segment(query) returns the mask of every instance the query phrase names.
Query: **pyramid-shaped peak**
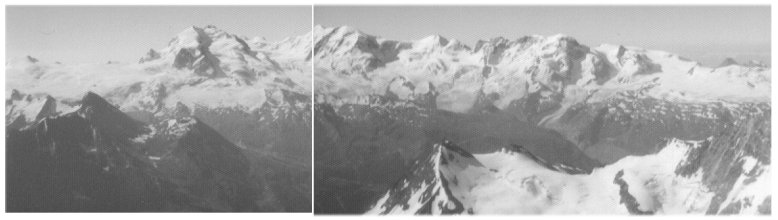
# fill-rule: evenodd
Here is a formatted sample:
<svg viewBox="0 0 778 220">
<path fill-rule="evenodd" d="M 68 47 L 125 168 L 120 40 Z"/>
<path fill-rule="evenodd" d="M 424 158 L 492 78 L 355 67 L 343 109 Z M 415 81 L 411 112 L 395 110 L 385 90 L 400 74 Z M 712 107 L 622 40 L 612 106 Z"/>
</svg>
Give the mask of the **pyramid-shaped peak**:
<svg viewBox="0 0 778 220">
<path fill-rule="evenodd" d="M 362 33 L 362 32 L 355 28 L 350 26 L 344 25 L 342 26 L 340 26 L 333 28 L 339 32 L 350 33 L 356 32 L 357 33 Z"/>
<path fill-rule="evenodd" d="M 27 58 L 27 60 L 31 63 L 35 63 L 39 62 L 39 60 L 29 55 L 25 57 Z"/>
<path fill-rule="evenodd" d="M 353 27 L 349 26 L 325 27 L 326 26 L 317 25 L 313 30 L 314 37 L 319 37 L 335 39 L 341 39 L 351 37 L 355 37 L 359 39 L 370 38 L 376 38 L 375 36 L 367 34 Z"/>
<path fill-rule="evenodd" d="M 161 54 L 155 50 L 154 49 L 150 49 L 144 56 L 140 58 L 139 63 L 142 63 L 154 60 L 161 58 Z"/>
<path fill-rule="evenodd" d="M 81 100 L 82 108 L 87 107 L 99 107 L 112 106 L 110 103 L 103 98 L 97 94 L 90 91 L 85 94 Z"/>
<path fill-rule="evenodd" d="M 20 100 L 24 97 L 22 93 L 16 89 L 12 89 L 10 99 L 15 100 Z"/>
<path fill-rule="evenodd" d="M 116 135 L 116 137 L 122 137 L 126 138 L 135 137 L 140 134 L 146 132 L 147 128 L 143 127 L 141 123 L 131 118 L 119 110 L 119 109 L 97 94 L 90 91 L 85 94 L 81 101 L 81 106 L 76 113 L 88 120 L 94 126 L 98 127 L 108 134 Z"/>
<path fill-rule="evenodd" d="M 449 40 L 446 38 L 436 34 L 437 35 L 431 35 L 424 38 L 418 41 L 419 46 L 420 45 L 431 46 L 444 46 L 448 44 Z"/>
<path fill-rule="evenodd" d="M 196 47 L 200 45 L 206 45 L 211 44 L 212 40 L 208 33 L 206 33 L 204 29 L 194 26 L 185 29 L 178 34 L 171 42 L 169 46 L 174 46 L 180 48 Z"/>
<path fill-rule="evenodd" d="M 573 45 L 577 45 L 579 44 L 577 40 L 573 37 L 568 35 L 562 34 L 557 34 L 555 35 L 549 36 L 545 38 L 546 42 L 554 42 L 565 43 Z"/>
<path fill-rule="evenodd" d="M 717 67 L 723 67 L 733 65 L 738 65 L 738 63 L 734 58 L 728 57 L 726 59 L 722 61 L 722 63 Z"/>
</svg>

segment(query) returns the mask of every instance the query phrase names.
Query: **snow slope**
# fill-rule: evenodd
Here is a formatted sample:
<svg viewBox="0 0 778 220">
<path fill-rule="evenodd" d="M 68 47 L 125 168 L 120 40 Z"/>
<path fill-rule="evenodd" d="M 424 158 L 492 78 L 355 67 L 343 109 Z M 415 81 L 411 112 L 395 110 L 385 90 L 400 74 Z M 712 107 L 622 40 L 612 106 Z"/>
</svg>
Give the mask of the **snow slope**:
<svg viewBox="0 0 778 220">
<path fill-rule="evenodd" d="M 679 171 L 694 163 L 695 158 L 702 157 L 700 149 L 710 143 L 703 141 L 691 141 L 671 140 L 658 154 L 626 157 L 615 163 L 594 170 L 590 173 L 575 173 L 564 169 L 564 165 L 550 166 L 526 150 L 503 150 L 492 153 L 471 155 L 449 142 L 435 145 L 431 154 L 424 160 L 417 162 L 416 168 L 378 200 L 368 214 L 703 214 L 707 212 L 712 199 L 716 194 L 701 181 L 705 167 L 687 175 Z M 770 166 L 749 157 L 742 157 L 744 163 L 735 187 L 726 197 L 727 203 L 751 201 L 737 213 L 748 214 L 764 213 L 765 204 L 769 210 L 770 190 Z"/>
</svg>

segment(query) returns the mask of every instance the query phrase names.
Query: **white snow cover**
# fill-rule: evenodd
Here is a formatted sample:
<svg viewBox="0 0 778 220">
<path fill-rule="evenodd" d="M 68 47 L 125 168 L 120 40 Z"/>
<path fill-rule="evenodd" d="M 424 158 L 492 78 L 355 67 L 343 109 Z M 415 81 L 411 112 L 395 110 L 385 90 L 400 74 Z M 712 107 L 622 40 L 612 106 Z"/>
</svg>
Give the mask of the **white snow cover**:
<svg viewBox="0 0 778 220">
<path fill-rule="evenodd" d="M 48 94 L 59 100 L 77 100 L 88 91 L 97 93 L 126 111 L 144 110 L 154 112 L 164 108 L 173 108 L 178 101 L 190 107 L 196 105 L 214 108 L 223 107 L 251 110 L 261 107 L 267 99 L 266 92 L 284 90 L 309 96 L 311 91 L 311 80 L 310 62 L 302 51 L 310 51 L 310 41 L 304 41 L 305 35 L 278 42 L 268 42 L 230 34 L 213 26 L 187 28 L 179 34 L 162 50 L 152 50 L 136 64 L 118 63 L 67 64 L 53 63 L 22 58 L 10 59 L 6 64 L 6 95 L 14 88 L 28 94 Z"/>
<path fill-rule="evenodd" d="M 724 201 L 719 208 L 718 212 L 721 212 L 725 208 L 735 202 L 741 202 L 739 205 L 741 213 L 757 213 L 759 205 L 767 198 L 771 196 L 771 180 L 770 165 L 762 164 L 752 157 L 743 157 L 744 162 L 743 167 L 743 173 L 740 175 Z M 758 174 L 753 180 L 748 180 L 747 173 L 753 170 Z M 746 201 L 751 204 L 747 205 L 742 203 Z"/>
<path fill-rule="evenodd" d="M 496 94 L 493 104 L 500 109 L 507 107 L 512 101 L 524 98 L 530 93 L 540 92 L 543 97 L 562 95 L 563 111 L 569 104 L 583 101 L 596 102 L 612 97 L 617 92 L 645 89 L 650 97 L 687 102 L 736 101 L 768 102 L 770 94 L 771 70 L 763 65 L 733 65 L 717 68 L 707 67 L 668 52 L 613 45 L 603 45 L 593 48 L 580 44 L 573 38 L 565 35 L 543 36 L 532 35 L 514 41 L 501 38 L 480 42 L 473 50 L 456 40 L 451 40 L 435 35 L 415 41 L 405 42 L 394 41 L 368 35 L 346 26 L 334 28 L 318 26 L 313 31 L 316 46 L 316 87 L 317 101 L 334 103 L 359 103 L 362 97 L 370 95 L 385 95 L 390 92 L 398 94 L 400 99 L 407 100 L 428 93 L 431 84 L 439 94 L 437 101 L 438 108 L 458 112 L 465 112 L 472 108 L 479 94 Z M 398 79 L 407 82 L 405 88 L 394 84 Z"/>
<path fill-rule="evenodd" d="M 12 100 L 13 104 L 12 106 L 6 108 L 6 124 L 11 123 L 19 117 L 24 117 L 24 122 L 28 124 L 32 123 L 36 120 L 36 116 L 41 112 L 47 100 L 45 97 L 26 97 L 20 100 Z"/>
<path fill-rule="evenodd" d="M 451 195 L 476 214 L 629 214 L 624 204 L 620 204 L 619 186 L 613 182 L 619 170 L 624 172 L 622 179 L 627 182 L 630 194 L 636 198 L 641 211 L 651 211 L 657 214 L 705 214 L 714 194 L 701 183 L 701 170 L 687 178 L 675 174 L 676 167 L 684 160 L 691 149 L 699 146 L 699 142 L 688 142 L 674 140 L 657 154 L 642 156 L 629 156 L 605 167 L 596 169 L 590 174 L 573 175 L 551 170 L 537 163 L 524 154 L 504 150 L 499 152 L 475 155 L 475 160 L 463 162 L 459 161 L 445 165 L 436 165 L 448 182 Z M 769 196 L 770 182 L 769 165 L 762 165 L 753 160 L 748 160 L 744 166 L 744 171 L 749 170 L 756 166 L 763 171 L 752 183 L 744 184 L 742 177 L 725 201 L 741 200 L 745 197 L 757 204 L 742 210 L 742 213 L 756 213 L 756 206 Z M 390 214 L 414 214 L 427 201 L 420 196 L 428 185 L 415 190 L 405 209 L 395 205 Z M 384 212 L 386 208 L 385 203 L 390 196 L 388 192 L 367 214 L 374 214 Z M 434 181 L 436 191 L 441 189 L 440 181 Z M 447 198 L 436 198 L 435 205 Z"/>
</svg>

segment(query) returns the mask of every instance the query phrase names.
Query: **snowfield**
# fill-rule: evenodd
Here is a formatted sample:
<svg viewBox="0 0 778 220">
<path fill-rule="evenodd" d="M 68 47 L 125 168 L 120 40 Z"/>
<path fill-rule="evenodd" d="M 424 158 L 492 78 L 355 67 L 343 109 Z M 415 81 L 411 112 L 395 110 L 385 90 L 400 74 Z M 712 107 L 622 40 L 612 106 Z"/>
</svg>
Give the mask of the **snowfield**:
<svg viewBox="0 0 778 220">
<path fill-rule="evenodd" d="M 573 174 L 551 169 L 539 163 L 528 154 L 507 150 L 486 154 L 465 155 L 442 145 L 436 145 L 428 163 L 432 168 L 430 178 L 423 182 L 410 184 L 405 180 L 396 189 L 407 190 L 409 195 L 400 196 L 401 192 L 390 190 L 366 214 L 416 214 L 429 212 L 433 214 L 639 214 L 705 214 L 714 195 L 701 181 L 702 169 L 688 176 L 677 174 L 677 170 L 690 160 L 693 150 L 700 147 L 701 142 L 689 142 L 674 140 L 655 155 L 625 157 L 617 162 L 595 170 L 589 174 Z M 756 204 L 745 206 L 740 214 L 757 214 L 757 207 L 771 195 L 764 193 L 770 191 L 770 177 L 769 164 L 761 164 L 752 159 L 745 159 L 742 176 L 737 182 L 736 186 L 727 197 L 725 201 L 752 201 Z M 745 181 L 745 175 L 755 168 L 762 171 L 751 180 Z M 412 175 L 422 175 L 426 173 L 417 169 Z M 617 182 L 625 183 L 627 195 L 622 191 L 624 187 Z M 641 213 L 629 210 L 632 205 Z M 405 199 L 393 200 L 401 197 Z"/>
</svg>

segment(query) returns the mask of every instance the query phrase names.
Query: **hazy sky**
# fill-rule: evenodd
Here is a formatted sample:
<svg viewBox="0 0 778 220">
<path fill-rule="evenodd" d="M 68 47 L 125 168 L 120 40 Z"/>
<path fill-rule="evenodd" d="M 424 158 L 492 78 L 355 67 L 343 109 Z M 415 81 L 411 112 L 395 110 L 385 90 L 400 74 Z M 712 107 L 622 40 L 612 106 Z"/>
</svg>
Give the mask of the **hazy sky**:
<svg viewBox="0 0 778 220">
<path fill-rule="evenodd" d="M 151 48 L 161 49 L 176 35 L 191 25 L 202 26 L 212 24 L 230 33 L 251 37 L 260 36 L 270 40 L 280 40 L 286 37 L 305 34 L 310 31 L 311 21 L 311 6 L 229 6 L 187 7 L 178 6 L 162 7 L 121 6 L 107 7 L 84 6 L 78 7 L 36 7 L 6 6 L 6 56 L 10 58 L 30 55 L 41 60 L 52 62 L 59 61 L 67 63 L 105 62 L 110 61 L 135 62 Z"/>
<path fill-rule="evenodd" d="M 477 40 L 503 36 L 512 40 L 529 34 L 551 35 L 561 33 L 575 37 L 580 42 L 590 46 L 596 46 L 604 43 L 628 45 L 674 52 L 686 57 L 700 61 L 706 65 L 717 65 L 727 57 L 732 57 L 740 61 L 755 59 L 768 63 L 770 59 L 770 6 L 731 7 L 717 6 L 671 6 L 667 7 L 649 6 L 616 7 L 606 6 L 571 6 L 565 7 L 543 6 L 450 6 L 446 7 L 394 6 L 353 7 L 343 6 L 315 6 L 315 23 L 327 26 L 349 25 L 367 33 L 397 40 L 410 40 L 419 39 L 432 34 L 439 34 L 446 37 L 458 39 L 472 46 Z"/>
</svg>

